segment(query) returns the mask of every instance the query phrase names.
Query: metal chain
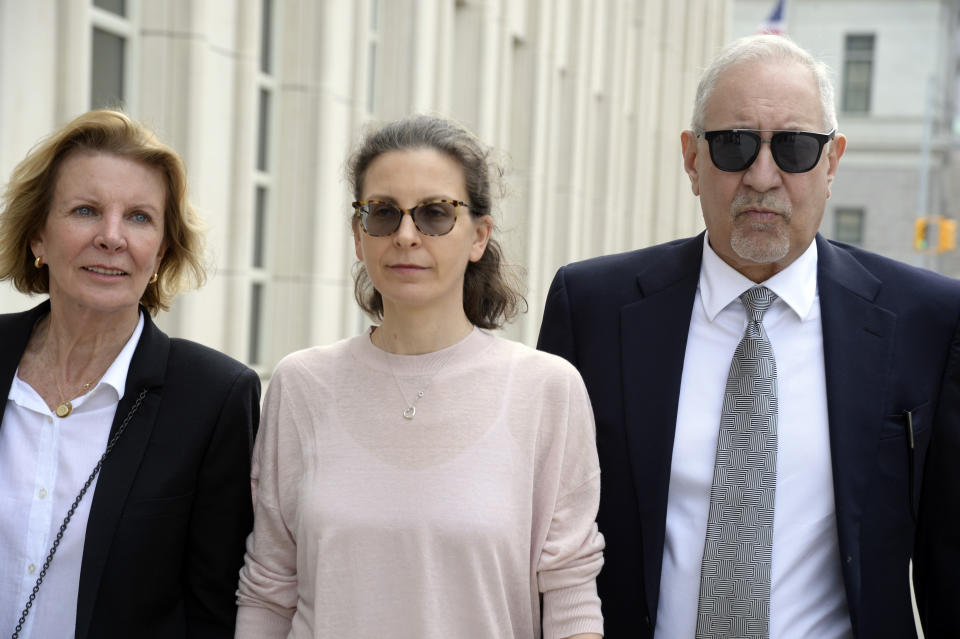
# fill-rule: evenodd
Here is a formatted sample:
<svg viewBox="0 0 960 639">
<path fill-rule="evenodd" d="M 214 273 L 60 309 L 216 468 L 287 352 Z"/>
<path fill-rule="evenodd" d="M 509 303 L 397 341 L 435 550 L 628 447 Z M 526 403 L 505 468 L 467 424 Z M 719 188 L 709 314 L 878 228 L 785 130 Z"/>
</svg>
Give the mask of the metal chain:
<svg viewBox="0 0 960 639">
<path fill-rule="evenodd" d="M 384 361 L 393 379 L 400 394 L 407 406 L 401 413 L 403 418 L 407 420 L 413 420 L 416 415 L 416 404 L 425 394 L 430 388 L 436 376 L 444 369 L 447 364 L 453 357 L 455 353 L 451 352 L 443 359 L 438 362 L 433 368 L 423 387 L 417 392 L 415 398 L 412 402 L 408 400 L 406 395 L 393 367 L 390 362 L 389 353 L 386 349 L 380 349 L 383 354 Z"/>
<path fill-rule="evenodd" d="M 70 521 L 85 494 L 102 468 L 105 460 L 114 447 L 133 416 L 140 406 L 147 393 L 148 389 L 144 388 L 136 400 L 114 435 L 109 441 L 104 452 L 76 497 L 61 524 L 30 595 L 21 614 L 11 639 L 18 639 L 26 619 L 33 605 L 39 590 Z"/>
</svg>

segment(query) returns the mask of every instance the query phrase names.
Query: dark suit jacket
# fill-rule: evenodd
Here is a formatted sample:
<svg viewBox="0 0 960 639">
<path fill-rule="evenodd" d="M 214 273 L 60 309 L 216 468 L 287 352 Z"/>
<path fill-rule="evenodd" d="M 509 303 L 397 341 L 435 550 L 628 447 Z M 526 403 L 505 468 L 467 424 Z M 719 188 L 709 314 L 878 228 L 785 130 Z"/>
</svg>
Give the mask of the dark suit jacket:
<svg viewBox="0 0 960 639">
<path fill-rule="evenodd" d="M 960 636 L 956 610 L 960 597 L 960 282 L 905 265 L 850 246 L 830 242 L 818 235 L 818 287 L 821 306 L 829 423 L 839 543 L 845 589 L 855 637 L 866 639 L 915 637 L 908 586 L 908 561 L 913 557 L 915 585 L 927 639 Z M 703 236 L 569 265 L 559 270 L 549 291 L 538 347 L 569 359 L 583 375 L 595 410 L 601 470 L 601 500 L 598 523 L 606 539 L 606 562 L 598 581 L 608 639 L 652 637 L 658 602 L 670 468 L 685 347 L 699 277 Z M 913 413 L 914 445 L 910 448 L 905 410 Z"/>
<path fill-rule="evenodd" d="M 124 395 L 119 404 L 111 431 L 112 436 L 144 388 L 147 396 L 103 465 L 94 493 L 83 498 L 92 500 L 83 551 L 77 607 L 76 639 L 125 638 L 233 637 L 236 613 L 235 596 L 246 537 L 252 527 L 252 504 L 250 490 L 250 451 L 259 419 L 259 379 L 253 371 L 219 352 L 185 340 L 171 339 L 156 327 L 145 310 L 145 325 L 129 369 Z M 0 391 L 6 399 L 17 367 L 35 322 L 50 311 L 48 301 L 27 312 L 0 316 Z M 0 404 L 0 421 L 7 404 Z"/>
</svg>

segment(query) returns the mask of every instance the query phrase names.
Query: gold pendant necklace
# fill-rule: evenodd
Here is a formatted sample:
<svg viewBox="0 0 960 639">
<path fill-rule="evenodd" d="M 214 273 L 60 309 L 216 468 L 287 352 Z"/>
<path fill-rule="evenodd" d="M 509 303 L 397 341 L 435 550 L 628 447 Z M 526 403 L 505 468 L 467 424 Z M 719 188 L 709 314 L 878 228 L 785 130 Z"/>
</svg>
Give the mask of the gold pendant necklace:
<svg viewBox="0 0 960 639">
<path fill-rule="evenodd" d="M 72 413 L 73 409 L 72 402 L 68 399 L 64 399 L 64 394 L 58 380 L 55 376 L 55 382 L 57 386 L 60 400 L 55 409 L 55 414 L 60 418 L 66 418 Z M 82 391 L 80 396 L 86 394 L 94 383 L 106 373 L 106 368 L 101 375 L 82 385 Z M 108 364 L 108 370 L 110 365 Z"/>
<path fill-rule="evenodd" d="M 60 400 L 59 404 L 55 407 L 55 414 L 61 418 L 65 418 L 71 414 L 73 409 L 72 403 L 68 400 L 63 400 L 64 394 L 58 380 L 55 376 L 55 382 L 57 386 Z"/>
<path fill-rule="evenodd" d="M 47 332 L 44 338 L 43 350 L 46 354 L 45 358 L 53 370 L 54 380 L 58 390 L 58 399 L 59 401 L 54 410 L 55 414 L 60 418 L 65 418 L 72 414 L 73 406 L 68 396 L 66 399 L 64 394 L 57 375 L 57 368 L 55 358 L 50 358 L 48 344 L 51 337 L 51 327 L 48 319 L 48 324 L 45 328 Z M 82 396 L 86 394 L 96 382 L 102 378 L 113 363 L 112 358 L 100 374 L 81 386 L 81 393 L 77 396 Z"/>
<path fill-rule="evenodd" d="M 67 400 L 62 402 L 58 404 L 55 410 L 56 415 L 61 418 L 65 418 L 71 414 L 73 409 L 72 403 Z"/>
</svg>

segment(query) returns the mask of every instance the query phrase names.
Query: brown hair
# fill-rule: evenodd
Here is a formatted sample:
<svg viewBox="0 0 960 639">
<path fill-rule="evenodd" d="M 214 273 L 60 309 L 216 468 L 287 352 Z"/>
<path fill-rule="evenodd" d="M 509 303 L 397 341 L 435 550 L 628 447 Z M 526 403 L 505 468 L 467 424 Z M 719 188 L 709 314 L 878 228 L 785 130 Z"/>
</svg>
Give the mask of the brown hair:
<svg viewBox="0 0 960 639">
<path fill-rule="evenodd" d="M 464 174 L 471 215 L 478 218 L 492 213 L 494 180 L 502 177 L 502 170 L 490 159 L 490 151 L 472 133 L 453 121 L 431 116 L 420 115 L 391 122 L 368 134 L 348 161 L 347 171 L 355 199 L 361 200 L 366 172 L 373 160 L 389 151 L 428 148 L 444 153 L 458 162 Z M 464 278 L 463 305 L 468 319 L 478 327 L 487 329 L 498 328 L 527 306 L 517 278 L 505 262 L 502 249 L 497 241 L 491 237 L 480 260 L 468 263 Z M 354 291 L 357 302 L 366 313 L 376 320 L 383 319 L 383 300 L 380 292 L 375 289 L 362 262 L 354 266 Z"/>
<path fill-rule="evenodd" d="M 167 309 L 174 296 L 192 285 L 201 286 L 205 280 L 203 224 L 188 201 L 185 166 L 177 153 L 161 142 L 148 128 L 119 111 L 101 109 L 85 113 L 40 142 L 15 168 L 0 203 L 0 280 L 11 280 L 19 291 L 30 294 L 49 292 L 49 270 L 35 268 L 29 244 L 38 237 L 45 225 L 58 177 L 59 167 L 67 156 L 76 150 L 108 153 L 139 162 L 161 172 L 167 188 L 164 215 L 164 238 L 166 250 L 158 271 L 158 282 L 147 286 L 140 302 L 151 314 Z"/>
</svg>

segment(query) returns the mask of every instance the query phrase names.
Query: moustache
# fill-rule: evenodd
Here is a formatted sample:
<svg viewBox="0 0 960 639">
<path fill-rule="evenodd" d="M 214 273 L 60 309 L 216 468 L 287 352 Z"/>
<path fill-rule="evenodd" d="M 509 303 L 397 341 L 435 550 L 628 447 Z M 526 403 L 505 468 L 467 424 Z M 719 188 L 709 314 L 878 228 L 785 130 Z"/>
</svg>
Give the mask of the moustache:
<svg viewBox="0 0 960 639">
<path fill-rule="evenodd" d="M 781 201 L 767 194 L 740 194 L 735 197 L 731 204 L 731 209 L 734 218 L 749 210 L 759 209 L 777 214 L 789 221 L 792 215 L 792 207 L 789 201 Z"/>
</svg>

